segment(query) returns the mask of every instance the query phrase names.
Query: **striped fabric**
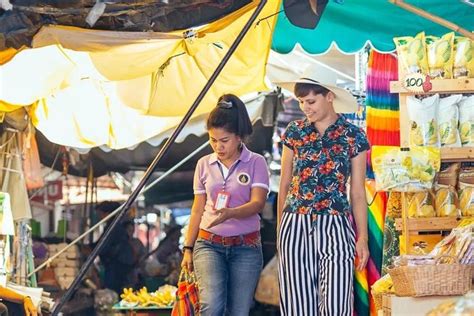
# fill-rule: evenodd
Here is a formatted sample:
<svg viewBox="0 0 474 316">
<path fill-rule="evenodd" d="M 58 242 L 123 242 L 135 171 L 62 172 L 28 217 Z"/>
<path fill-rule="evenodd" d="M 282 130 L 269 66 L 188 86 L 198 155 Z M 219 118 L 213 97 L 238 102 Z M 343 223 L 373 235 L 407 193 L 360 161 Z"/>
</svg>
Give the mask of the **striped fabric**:
<svg viewBox="0 0 474 316">
<path fill-rule="evenodd" d="M 389 54 L 382 54 L 372 50 L 369 57 L 367 76 L 367 94 L 366 101 L 367 135 L 371 145 L 389 145 L 398 146 L 400 141 L 399 124 L 399 95 L 390 93 L 390 81 L 398 80 L 398 62 L 396 58 Z M 370 163 L 370 159 L 368 159 L 369 166 L 368 171 L 368 175 L 373 179 L 373 175 Z"/>
<path fill-rule="evenodd" d="M 355 242 L 354 232 L 347 216 L 327 215 L 318 216 L 315 228 L 311 232 L 311 215 L 304 215 L 284 212 L 280 227 L 278 244 L 279 250 L 280 307 L 281 316 L 325 315 L 352 316 L 353 312 L 353 285 Z"/>
<path fill-rule="evenodd" d="M 396 146 L 400 145 L 399 124 L 399 101 L 398 94 L 391 94 L 389 90 L 390 81 L 398 80 L 398 63 L 396 58 L 389 54 L 380 54 L 372 49 L 369 59 L 369 67 L 367 77 L 367 96 L 366 100 L 367 122 L 367 135 L 371 145 L 392 145 Z M 371 254 L 365 271 L 356 271 L 355 278 L 355 298 L 354 302 L 356 314 L 360 316 L 376 315 L 375 306 L 369 290 L 371 285 L 381 276 L 384 242 L 385 213 L 387 198 L 386 194 L 379 192 L 375 198 L 374 180 L 367 180 L 366 185 L 368 203 L 373 202 L 368 208 L 369 249 Z M 369 152 L 367 174 L 369 178 L 373 178 Z"/>
</svg>

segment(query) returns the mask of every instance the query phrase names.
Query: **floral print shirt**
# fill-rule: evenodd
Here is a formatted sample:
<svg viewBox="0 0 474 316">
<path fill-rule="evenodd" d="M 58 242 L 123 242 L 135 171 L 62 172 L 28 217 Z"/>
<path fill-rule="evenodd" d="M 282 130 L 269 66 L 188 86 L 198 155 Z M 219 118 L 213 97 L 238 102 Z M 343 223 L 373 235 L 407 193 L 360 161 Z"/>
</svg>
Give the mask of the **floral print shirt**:
<svg viewBox="0 0 474 316">
<path fill-rule="evenodd" d="M 282 138 L 282 143 L 294 152 L 293 167 L 293 175 L 285 205 L 284 212 L 304 214 L 311 214 L 315 220 L 317 215 L 324 214 L 336 215 L 349 213 L 351 209 L 348 199 L 346 186 L 351 170 L 351 158 L 355 157 L 360 153 L 370 148 L 365 132 L 358 127 L 348 122 L 344 117 L 340 116 L 335 123 L 327 128 L 324 135 L 320 135 L 315 126 L 306 119 L 294 121 L 289 124 Z"/>
</svg>

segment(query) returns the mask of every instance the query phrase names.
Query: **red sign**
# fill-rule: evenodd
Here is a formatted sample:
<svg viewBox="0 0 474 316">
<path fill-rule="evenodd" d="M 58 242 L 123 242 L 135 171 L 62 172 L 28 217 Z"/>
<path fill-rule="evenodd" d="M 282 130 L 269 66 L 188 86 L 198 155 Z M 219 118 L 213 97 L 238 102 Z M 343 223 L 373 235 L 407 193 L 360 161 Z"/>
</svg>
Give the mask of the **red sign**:
<svg viewBox="0 0 474 316">
<path fill-rule="evenodd" d="M 63 184 L 61 180 L 57 180 L 55 181 L 51 181 L 47 182 L 46 186 L 31 199 L 36 202 L 45 203 L 45 201 L 52 202 L 59 200 L 61 200 L 63 196 L 62 192 L 62 188 Z"/>
<path fill-rule="evenodd" d="M 416 93 L 420 93 L 422 92 L 426 93 L 431 91 L 432 89 L 432 84 L 428 75 L 424 75 L 417 73 L 413 73 L 415 74 L 410 74 L 405 77 L 403 81 L 403 85 L 408 91 Z"/>
</svg>

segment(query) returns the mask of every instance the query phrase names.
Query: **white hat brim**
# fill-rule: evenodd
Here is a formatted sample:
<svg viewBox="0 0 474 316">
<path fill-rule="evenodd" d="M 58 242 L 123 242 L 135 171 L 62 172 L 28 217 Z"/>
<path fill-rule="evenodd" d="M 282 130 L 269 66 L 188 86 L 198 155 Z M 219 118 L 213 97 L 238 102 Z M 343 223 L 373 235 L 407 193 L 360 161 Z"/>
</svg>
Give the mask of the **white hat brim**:
<svg viewBox="0 0 474 316">
<path fill-rule="evenodd" d="M 275 84 L 293 93 L 294 93 L 294 87 L 296 83 L 306 83 L 318 85 L 324 87 L 329 90 L 335 94 L 335 98 L 333 102 L 333 106 L 336 113 L 354 113 L 358 111 L 358 107 L 357 100 L 352 96 L 350 92 L 342 88 L 332 85 L 321 83 L 316 83 L 309 80 L 301 79 L 296 80 L 288 82 L 276 82 Z"/>
</svg>

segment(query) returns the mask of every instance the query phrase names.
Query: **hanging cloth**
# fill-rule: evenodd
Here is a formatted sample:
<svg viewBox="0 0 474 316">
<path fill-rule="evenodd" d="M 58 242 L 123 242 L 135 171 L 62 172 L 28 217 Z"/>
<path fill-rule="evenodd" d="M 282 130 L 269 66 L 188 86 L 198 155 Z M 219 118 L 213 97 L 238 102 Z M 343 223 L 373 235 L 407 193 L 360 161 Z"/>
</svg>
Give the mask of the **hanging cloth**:
<svg viewBox="0 0 474 316">
<path fill-rule="evenodd" d="M 23 173 L 21 157 L 20 140 L 20 134 L 15 131 L 6 131 L 0 138 L 0 173 L 1 191 L 9 193 L 11 202 L 11 207 L 14 220 L 27 219 L 31 219 L 31 210 L 27 191 L 25 178 Z"/>
</svg>

